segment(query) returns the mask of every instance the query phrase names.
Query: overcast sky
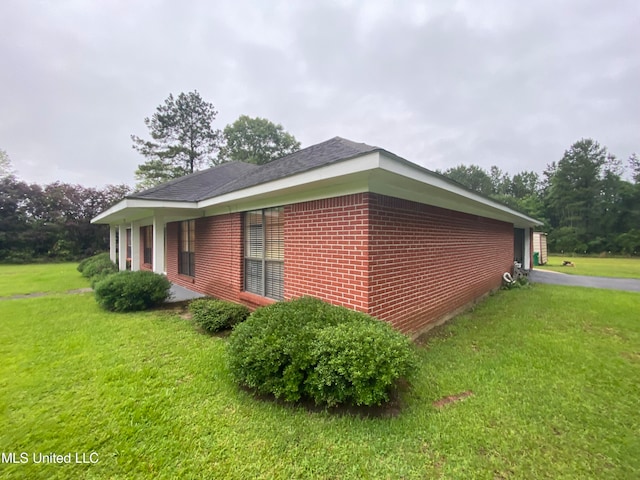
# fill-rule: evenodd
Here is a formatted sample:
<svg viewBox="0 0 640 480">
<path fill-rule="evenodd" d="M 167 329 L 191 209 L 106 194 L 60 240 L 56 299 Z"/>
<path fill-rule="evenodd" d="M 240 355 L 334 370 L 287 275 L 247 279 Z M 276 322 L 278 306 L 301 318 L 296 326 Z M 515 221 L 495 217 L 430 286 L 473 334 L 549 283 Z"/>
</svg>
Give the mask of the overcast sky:
<svg viewBox="0 0 640 480">
<path fill-rule="evenodd" d="M 168 95 L 196 90 L 220 112 L 215 123 L 221 129 L 242 114 L 264 117 L 283 126 L 306 146 L 337 136 L 376 145 L 432 170 L 463 164 L 496 165 L 513 174 L 526 169 L 542 173 L 546 164 L 561 158 L 564 150 L 582 137 L 592 137 L 624 161 L 633 151 L 640 153 L 640 0 L 443 1 L 298 1 L 236 0 L 228 1 L 49 0 L 1 0 L 0 5 L 0 149 L 7 151 L 20 178 L 42 184 L 58 180 L 92 187 L 112 183 L 134 183 L 133 173 L 144 158 L 131 148 L 130 134 L 148 137 L 144 121 Z"/>
</svg>

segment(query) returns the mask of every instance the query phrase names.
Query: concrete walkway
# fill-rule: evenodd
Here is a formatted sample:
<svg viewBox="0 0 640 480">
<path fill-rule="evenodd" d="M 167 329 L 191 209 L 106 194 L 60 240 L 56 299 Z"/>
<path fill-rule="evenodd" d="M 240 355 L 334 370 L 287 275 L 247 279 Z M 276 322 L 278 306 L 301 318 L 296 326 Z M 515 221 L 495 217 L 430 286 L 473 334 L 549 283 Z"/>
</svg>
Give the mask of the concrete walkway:
<svg viewBox="0 0 640 480">
<path fill-rule="evenodd" d="M 176 303 L 195 299 L 205 297 L 205 295 L 190 290 L 178 285 L 171 283 L 170 296 L 165 303 Z M 5 300 L 21 299 L 34 298 L 59 294 L 78 294 L 92 292 L 92 288 L 83 288 L 79 289 L 70 290 L 63 292 L 37 292 L 26 294 L 15 295 L 4 297 L 0 297 L 0 301 Z"/>
<path fill-rule="evenodd" d="M 595 288 L 619 290 L 640 292 L 640 279 L 612 278 L 574 275 L 556 272 L 535 269 L 530 271 L 528 277 L 530 281 L 536 283 L 551 284 L 569 286 L 578 286 Z"/>
<path fill-rule="evenodd" d="M 172 296 L 164 303 L 175 303 L 205 297 L 202 293 L 195 292 L 181 286 L 172 283 L 170 292 Z"/>
</svg>

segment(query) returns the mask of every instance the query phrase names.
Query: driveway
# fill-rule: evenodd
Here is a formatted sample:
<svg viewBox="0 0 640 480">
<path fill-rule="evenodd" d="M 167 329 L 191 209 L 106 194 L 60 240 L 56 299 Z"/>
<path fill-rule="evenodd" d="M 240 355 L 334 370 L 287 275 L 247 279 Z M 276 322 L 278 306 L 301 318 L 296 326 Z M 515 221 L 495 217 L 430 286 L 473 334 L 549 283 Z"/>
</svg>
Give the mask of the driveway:
<svg viewBox="0 0 640 480">
<path fill-rule="evenodd" d="M 628 291 L 640 292 L 640 279 L 633 279 L 598 277 L 573 275 L 562 273 L 535 269 L 530 271 L 528 277 L 530 282 L 570 286 L 577 286 Z"/>
</svg>

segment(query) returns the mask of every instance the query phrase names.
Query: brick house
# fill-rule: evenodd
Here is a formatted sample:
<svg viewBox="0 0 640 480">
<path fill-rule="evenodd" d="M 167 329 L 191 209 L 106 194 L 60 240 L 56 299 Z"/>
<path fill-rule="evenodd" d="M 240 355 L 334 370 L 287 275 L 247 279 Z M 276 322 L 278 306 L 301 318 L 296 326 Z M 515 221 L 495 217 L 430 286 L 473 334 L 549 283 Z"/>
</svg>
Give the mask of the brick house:
<svg viewBox="0 0 640 480">
<path fill-rule="evenodd" d="M 539 222 L 383 149 L 337 137 L 261 166 L 237 162 L 225 163 L 129 196 L 93 219 L 93 223 L 110 224 L 110 257 L 124 270 L 128 256 L 117 251 L 128 247 L 117 239 L 130 238 L 131 268 L 152 270 L 164 274 L 175 284 L 215 297 L 242 303 L 252 308 L 280 300 L 309 295 L 370 314 L 392 324 L 401 331 L 416 334 L 500 286 L 503 272 L 511 271 L 515 259 L 530 268 L 532 228 Z"/>
</svg>

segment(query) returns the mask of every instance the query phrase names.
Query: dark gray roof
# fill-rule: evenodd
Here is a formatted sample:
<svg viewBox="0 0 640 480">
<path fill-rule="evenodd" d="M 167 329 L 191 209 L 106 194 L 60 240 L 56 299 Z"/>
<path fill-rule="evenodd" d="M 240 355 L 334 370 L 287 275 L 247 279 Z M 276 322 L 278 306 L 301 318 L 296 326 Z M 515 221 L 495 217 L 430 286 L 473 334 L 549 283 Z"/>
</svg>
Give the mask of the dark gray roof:
<svg viewBox="0 0 640 480">
<path fill-rule="evenodd" d="M 329 140 L 306 148 L 261 166 L 239 162 L 225 163 L 166 183 L 141 192 L 135 193 L 127 198 L 133 198 L 175 201 L 199 201 L 292 175 L 382 149 L 362 143 L 358 143 L 339 137 L 335 137 Z"/>
<path fill-rule="evenodd" d="M 127 198 L 158 200 L 181 201 L 197 201 L 216 196 L 218 191 L 226 185 L 233 182 L 239 178 L 260 167 L 256 165 L 240 162 L 229 162 L 211 168 L 178 178 L 143 191 L 133 193 Z"/>
</svg>

